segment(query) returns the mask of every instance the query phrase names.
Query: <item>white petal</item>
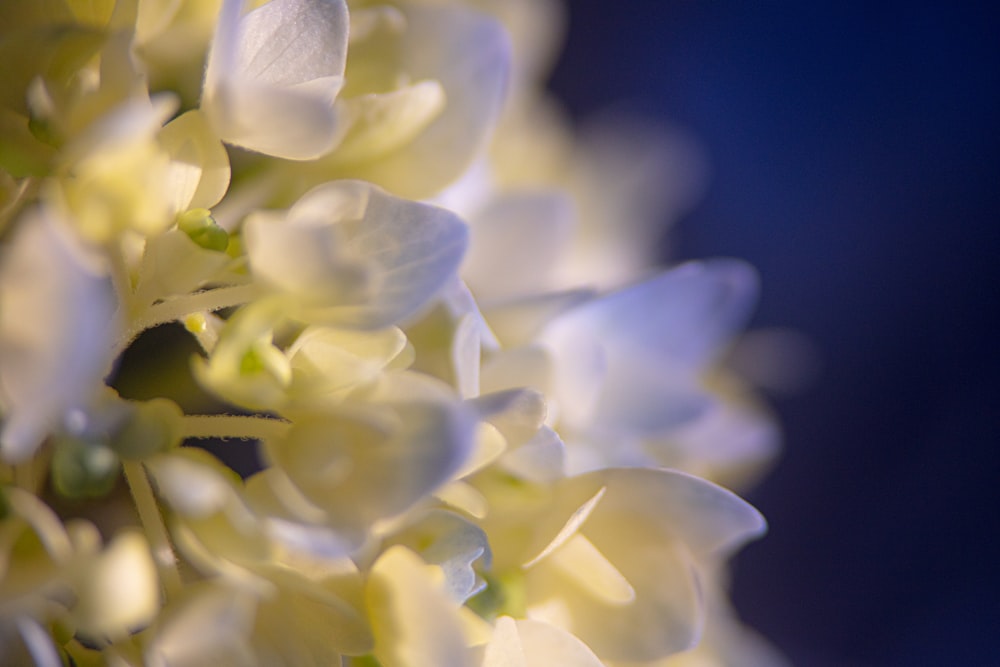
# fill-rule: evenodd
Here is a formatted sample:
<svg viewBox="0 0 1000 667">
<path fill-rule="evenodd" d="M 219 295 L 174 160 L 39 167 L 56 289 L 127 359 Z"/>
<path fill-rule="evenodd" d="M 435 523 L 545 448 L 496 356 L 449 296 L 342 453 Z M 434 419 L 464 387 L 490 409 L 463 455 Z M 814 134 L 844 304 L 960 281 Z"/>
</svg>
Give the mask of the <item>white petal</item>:
<svg viewBox="0 0 1000 667">
<path fill-rule="evenodd" d="M 313 326 L 305 330 L 287 352 L 293 371 L 293 390 L 301 390 L 305 396 L 336 391 L 349 386 L 370 381 L 406 348 L 407 339 L 402 331 L 395 327 L 382 330 L 367 332 L 318 326 Z"/>
<path fill-rule="evenodd" d="M 647 528 L 682 541 L 695 555 L 702 557 L 727 554 L 748 540 L 758 537 L 766 530 L 766 522 L 757 510 L 733 493 L 719 486 L 685 473 L 669 470 L 629 469 L 613 469 L 581 475 L 568 483 L 568 488 L 578 484 L 586 488 L 596 483 L 607 484 L 608 491 L 592 517 L 587 530 L 600 520 L 602 528 L 612 529 L 617 521 L 626 518 L 647 522 Z"/>
<path fill-rule="evenodd" d="M 21 227 L 3 254 L 0 270 L 0 399 L 6 413 L 0 437 L 0 451 L 4 460 L 14 463 L 27 458 L 71 408 L 78 407 L 101 381 L 111 362 L 110 351 L 118 322 L 114 315 L 115 302 L 109 278 L 95 271 L 67 230 L 36 212 L 20 220 Z"/>
<path fill-rule="evenodd" d="M 503 303 L 494 304 L 484 307 L 484 313 L 491 327 L 500 341 L 509 348 L 530 344 L 548 323 L 564 312 L 593 298 L 595 294 L 588 290 L 581 289 L 550 293 L 523 298 Z"/>
<path fill-rule="evenodd" d="M 527 663 L 514 619 L 508 616 L 502 616 L 497 619 L 493 636 L 486 648 L 481 667 L 527 667 Z M 562 664 L 560 663 L 548 663 L 552 664 Z"/>
<path fill-rule="evenodd" d="M 467 457 L 472 445 L 474 422 L 459 404 L 411 403 L 361 408 L 357 405 L 346 405 L 344 410 L 298 419 L 284 439 L 266 442 L 266 451 L 270 459 L 283 470 L 309 500 L 326 511 L 329 525 L 346 529 L 369 526 L 376 520 L 394 517 L 426 497 L 451 478 Z"/>
<path fill-rule="evenodd" d="M 468 313 L 459 320 L 453 337 L 451 355 L 452 366 L 455 374 L 455 383 L 461 398 L 473 398 L 479 395 L 479 381 L 481 346 L 481 326 L 476 313 Z"/>
<path fill-rule="evenodd" d="M 698 376 L 719 352 L 722 344 L 745 319 L 755 299 L 758 285 L 752 268 L 734 260 L 719 260 L 712 262 L 686 264 L 640 284 L 583 305 L 559 317 L 543 331 L 542 338 L 557 358 L 556 388 L 561 410 L 574 424 L 601 423 L 609 427 L 654 432 L 694 418 L 709 406 L 710 400 L 700 385 Z"/>
<path fill-rule="evenodd" d="M 544 558 L 528 571 L 530 596 L 529 615 L 564 627 L 589 645 L 604 660 L 651 661 L 695 645 L 706 618 L 701 567 L 712 563 L 746 540 L 760 535 L 766 526 L 759 512 L 733 494 L 704 480 L 674 471 L 639 469 L 617 469 L 591 473 L 566 480 L 560 486 L 557 504 L 576 505 L 578 497 L 600 484 L 606 491 L 578 530 L 635 591 L 635 600 L 624 605 L 622 599 L 609 600 L 593 594 L 591 584 L 580 586 L 579 575 L 567 577 L 557 561 Z M 575 558 L 577 565 L 587 559 Z"/>
<path fill-rule="evenodd" d="M 193 109 L 170 122 L 158 134 L 157 139 L 162 147 L 169 153 L 171 162 L 168 171 L 171 184 L 166 189 L 173 194 L 173 209 L 179 213 L 191 208 L 210 208 L 221 200 L 229 185 L 231 173 L 227 152 L 219 140 L 211 131 L 203 113 Z"/>
<path fill-rule="evenodd" d="M 138 532 L 124 532 L 116 537 L 85 571 L 78 589 L 79 600 L 73 611 L 79 630 L 90 637 L 120 639 L 149 623 L 159 610 L 159 586 L 155 565 L 146 540 Z"/>
<path fill-rule="evenodd" d="M 393 325 L 418 313 L 454 276 L 467 244 L 467 231 L 463 222 L 448 211 L 394 197 L 369 184 L 356 181 L 339 181 L 320 186 L 305 195 L 290 209 L 285 224 L 255 215 L 245 224 L 245 238 L 250 262 L 255 274 L 303 299 L 307 308 L 303 315 L 311 321 L 356 328 L 375 329 Z"/>
<path fill-rule="evenodd" d="M 155 456 L 146 464 L 160 494 L 174 510 L 187 517 L 202 518 L 210 516 L 224 509 L 236 496 L 230 477 L 232 472 L 208 453 L 200 449 L 185 448 L 172 453 Z"/>
<path fill-rule="evenodd" d="M 571 202 L 563 195 L 545 192 L 511 195 L 497 199 L 470 220 L 470 247 L 462 266 L 462 275 L 479 300 L 490 302 L 541 292 L 547 287 L 548 277 L 558 260 L 561 252 L 567 250 L 574 220 Z"/>
<path fill-rule="evenodd" d="M 612 605 L 624 605 L 634 601 L 636 594 L 634 588 L 594 545 L 581 534 L 577 534 L 552 553 L 547 562 L 556 566 L 566 575 L 570 577 L 582 588 L 602 601 Z"/>
<path fill-rule="evenodd" d="M 544 395 L 532 389 L 513 389 L 489 394 L 470 402 L 482 418 L 490 421 L 509 439 L 518 446 L 534 436 L 542 426 L 546 417 L 546 403 Z"/>
<path fill-rule="evenodd" d="M 240 74 L 259 82 L 282 86 L 290 86 L 329 76 L 342 76 L 347 58 L 348 10 L 345 2 L 338 0 L 272 0 L 242 18 L 239 68 Z"/>
<path fill-rule="evenodd" d="M 317 158 L 330 150 L 336 143 L 337 118 L 332 104 L 343 80 L 332 77 L 289 88 L 273 88 L 248 82 L 236 82 L 221 84 L 210 98 L 206 98 L 202 106 L 222 140 L 230 144 L 268 155 L 291 160 L 309 160 Z"/>
<path fill-rule="evenodd" d="M 524 567 L 528 568 L 540 561 L 560 547 L 576 535 L 580 528 L 588 519 L 592 513 L 597 507 L 606 492 L 606 487 L 600 487 L 593 496 L 574 510 L 557 534 L 532 558 L 524 563 Z"/>
<path fill-rule="evenodd" d="M 348 128 L 342 142 L 336 147 L 336 159 L 346 161 L 376 159 L 407 144 L 422 132 L 446 107 L 445 92 L 438 81 L 421 81 L 403 88 L 383 93 L 369 94 L 341 101 L 339 106 L 343 121 Z"/>
<path fill-rule="evenodd" d="M 368 582 L 366 596 L 376 642 L 375 655 L 384 667 L 471 667 L 457 607 L 435 583 L 428 567 L 415 554 L 400 545 L 387 550 L 374 564 Z"/>
<path fill-rule="evenodd" d="M 455 481 L 435 491 L 434 496 L 450 507 L 454 508 L 478 519 L 482 519 L 487 515 L 489 507 L 488 501 L 476 488 L 465 482 Z"/>
<path fill-rule="evenodd" d="M 270 155 L 297 160 L 313 159 L 328 151 L 337 141 L 337 118 L 333 105 L 342 84 L 347 44 L 348 19 L 346 3 L 341 0 L 274 0 L 240 18 L 241 0 L 225 0 L 208 60 L 202 106 L 220 137 L 226 142 Z"/>
<path fill-rule="evenodd" d="M 490 568 L 491 554 L 486 534 L 479 527 L 454 513 L 440 510 L 430 512 L 418 522 L 393 536 L 392 543 L 401 544 L 415 551 L 428 563 L 439 566 L 444 573 L 447 591 L 456 602 L 463 602 L 476 593 L 485 585 L 477 576 L 472 564 L 481 560 L 483 568 Z"/>
<path fill-rule="evenodd" d="M 525 667 L 548 667 L 556 665 L 560 667 L 603 667 L 603 663 L 594 655 L 593 651 L 575 636 L 557 627 L 541 622 L 529 619 L 516 620 L 516 626 L 522 649 L 526 658 Z"/>
<path fill-rule="evenodd" d="M 574 327 L 587 329 L 615 354 L 622 354 L 628 349 L 638 349 L 656 359 L 669 359 L 671 363 L 682 368 L 700 367 L 709 362 L 718 351 L 721 344 L 743 324 L 757 298 L 758 284 L 755 271 L 748 264 L 735 260 L 715 260 L 704 262 L 689 262 L 663 273 L 652 279 L 584 305 L 566 316 Z"/>
<path fill-rule="evenodd" d="M 565 458 L 566 446 L 555 431 L 543 425 L 533 438 L 519 447 L 508 452 L 502 457 L 500 464 L 505 470 L 526 480 L 538 483 L 550 483 L 564 476 L 565 472 Z"/>
<path fill-rule="evenodd" d="M 172 604 L 159 621 L 146 646 L 143 660 L 151 667 L 197 667 L 209 665 L 255 665 L 256 661 L 249 645 L 250 634 L 254 623 L 255 606 L 248 596 L 226 586 L 208 583 L 201 583 L 188 587 L 186 594 L 180 602 Z"/>
<path fill-rule="evenodd" d="M 380 287 L 372 304 L 343 313 L 357 326 L 369 327 L 397 322 L 415 314 L 454 276 L 467 245 L 468 233 L 465 224 L 451 213 L 445 210 L 392 197 L 373 188 L 362 226 L 350 242 L 351 250 L 374 266 Z"/>
<path fill-rule="evenodd" d="M 417 7 L 411 5 L 405 8 L 407 23 L 401 46 L 401 60 L 407 74 L 414 80 L 438 80 L 443 87 L 447 101 L 444 110 L 413 142 L 378 160 L 351 168 L 359 177 L 371 180 L 400 195 L 413 198 L 426 198 L 436 193 L 459 176 L 486 145 L 501 109 L 510 68 L 510 45 L 504 29 L 498 22 L 477 12 L 457 6 Z"/>
<path fill-rule="evenodd" d="M 140 266 L 136 298 L 147 304 L 161 297 L 185 294 L 194 290 L 221 271 L 232 259 L 228 255 L 200 247 L 184 232 L 174 229 L 147 239 Z"/>
<path fill-rule="evenodd" d="M 553 361 L 548 351 L 540 347 L 530 347 L 526 346 L 496 351 L 484 360 L 481 372 L 481 389 L 484 394 L 526 387 L 547 395 L 550 391 Z M 550 420 L 552 419 L 551 403 L 548 407 Z"/>
<path fill-rule="evenodd" d="M 644 662 L 659 659 L 691 647 L 699 640 L 704 618 L 704 608 L 691 557 L 682 546 L 675 543 L 656 543 L 632 532 L 627 543 L 599 543 L 600 551 L 620 576 L 632 586 L 636 596 L 632 602 L 624 604 L 619 600 L 610 602 L 593 595 L 592 586 L 579 586 L 578 577 L 568 578 L 554 562 L 544 561 L 528 571 L 526 587 L 529 591 L 528 617 L 561 627 L 583 641 L 603 660 Z"/>
</svg>

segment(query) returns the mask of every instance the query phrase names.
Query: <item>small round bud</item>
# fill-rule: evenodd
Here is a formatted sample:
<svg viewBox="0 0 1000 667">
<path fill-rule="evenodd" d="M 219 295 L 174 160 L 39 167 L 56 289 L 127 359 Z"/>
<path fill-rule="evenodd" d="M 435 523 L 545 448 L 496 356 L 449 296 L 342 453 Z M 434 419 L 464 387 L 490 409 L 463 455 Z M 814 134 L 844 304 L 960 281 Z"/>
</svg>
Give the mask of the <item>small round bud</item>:
<svg viewBox="0 0 1000 667">
<path fill-rule="evenodd" d="M 188 236 L 196 244 L 205 249 L 221 252 L 225 252 L 229 244 L 229 237 L 227 232 L 217 224 L 208 209 L 198 208 L 189 210 L 178 216 L 177 222 L 178 228 Z"/>
<path fill-rule="evenodd" d="M 195 334 L 202 333 L 207 330 L 208 324 L 207 319 L 203 313 L 192 313 L 184 318 L 183 322 L 186 330 Z"/>
<path fill-rule="evenodd" d="M 56 440 L 50 471 L 53 489 L 60 495 L 68 499 L 97 498 L 105 496 L 114 488 L 120 469 L 120 459 L 114 451 L 102 443 L 70 437 L 64 437 Z"/>
<path fill-rule="evenodd" d="M 143 459 L 179 445 L 182 439 L 183 428 L 182 423 L 183 413 L 177 404 L 166 398 L 157 398 L 149 401 L 133 403 L 134 408 L 129 417 L 113 435 L 110 444 L 114 451 L 124 459 Z"/>
</svg>

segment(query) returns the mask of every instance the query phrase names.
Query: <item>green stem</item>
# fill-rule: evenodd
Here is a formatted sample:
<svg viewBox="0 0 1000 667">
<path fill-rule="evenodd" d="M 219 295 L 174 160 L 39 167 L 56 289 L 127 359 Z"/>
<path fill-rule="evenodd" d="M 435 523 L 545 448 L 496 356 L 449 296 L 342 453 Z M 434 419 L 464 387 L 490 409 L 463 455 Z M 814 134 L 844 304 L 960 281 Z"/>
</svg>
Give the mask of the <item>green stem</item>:
<svg viewBox="0 0 1000 667">
<path fill-rule="evenodd" d="M 289 423 L 281 420 L 263 417 L 251 416 L 223 415 L 188 415 L 183 418 L 184 430 L 183 437 L 188 438 L 250 439 L 264 440 L 283 437 L 290 427 Z"/>
<path fill-rule="evenodd" d="M 169 600 L 181 591 L 182 584 L 177 565 L 177 559 L 173 549 L 165 523 L 144 468 L 142 462 L 125 460 L 123 464 L 124 474 L 133 498 L 143 528 L 150 543 L 163 588 L 165 599 Z"/>
</svg>

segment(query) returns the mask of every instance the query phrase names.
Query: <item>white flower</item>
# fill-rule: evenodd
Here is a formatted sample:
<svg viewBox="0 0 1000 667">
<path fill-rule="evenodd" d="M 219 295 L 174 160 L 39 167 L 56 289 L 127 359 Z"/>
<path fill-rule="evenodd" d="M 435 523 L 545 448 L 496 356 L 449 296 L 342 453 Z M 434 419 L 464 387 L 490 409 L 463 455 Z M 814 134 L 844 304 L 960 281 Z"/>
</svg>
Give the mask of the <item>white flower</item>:
<svg viewBox="0 0 1000 667">
<path fill-rule="evenodd" d="M 757 295 L 757 276 L 748 265 L 734 260 L 717 260 L 712 262 L 684 264 L 640 284 L 586 303 L 553 319 L 539 337 L 554 360 L 553 391 L 561 424 L 580 434 L 590 433 L 596 442 L 613 441 L 618 436 L 646 436 L 659 433 L 697 418 L 716 400 L 703 384 L 703 376 L 720 353 L 725 342 L 743 322 Z M 600 461 L 615 463 L 615 453 L 608 450 L 587 461 L 592 452 L 574 452 L 583 456 L 574 469 L 592 467 Z"/>
<path fill-rule="evenodd" d="M 482 525 L 494 541 L 495 576 L 509 588 L 500 592 L 510 611 L 563 628 L 585 642 L 603 660 L 639 661 L 659 659 L 697 644 L 706 614 L 702 593 L 703 566 L 712 566 L 743 542 L 760 535 L 766 527 L 759 513 L 732 493 L 700 479 L 675 471 L 640 469 L 611 469 L 586 474 L 543 485 L 509 480 L 497 475 L 483 477 L 477 482 L 490 501 L 490 511 Z"/>
</svg>

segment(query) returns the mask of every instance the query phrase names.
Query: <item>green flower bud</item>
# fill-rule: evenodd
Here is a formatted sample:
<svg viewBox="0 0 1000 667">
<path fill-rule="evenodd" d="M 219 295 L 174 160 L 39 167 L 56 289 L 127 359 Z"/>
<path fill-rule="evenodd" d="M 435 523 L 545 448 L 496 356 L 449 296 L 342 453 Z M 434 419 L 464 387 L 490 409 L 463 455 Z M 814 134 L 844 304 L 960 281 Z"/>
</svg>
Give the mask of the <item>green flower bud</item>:
<svg viewBox="0 0 1000 667">
<path fill-rule="evenodd" d="M 178 216 L 177 224 L 179 229 L 185 233 L 189 238 L 202 248 L 219 252 L 225 252 L 229 244 L 229 234 L 217 224 L 208 209 L 197 208 L 189 210 Z"/>
<path fill-rule="evenodd" d="M 143 459 L 179 445 L 182 440 L 183 427 L 182 422 L 183 413 L 176 403 L 166 398 L 158 398 L 145 402 L 131 402 L 132 412 L 111 438 L 110 447 L 120 456 L 125 459 Z"/>
<path fill-rule="evenodd" d="M 120 471 L 120 459 L 114 451 L 102 443 L 69 437 L 64 437 L 56 441 L 50 470 L 52 486 L 59 495 L 69 499 L 98 498 L 107 495 L 114 487 Z"/>
</svg>

